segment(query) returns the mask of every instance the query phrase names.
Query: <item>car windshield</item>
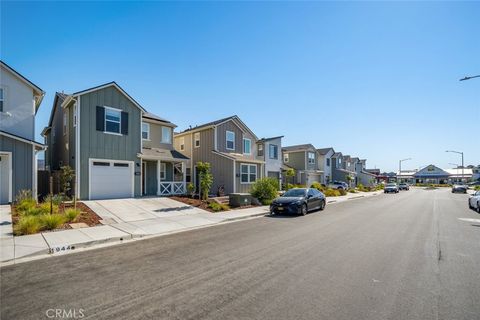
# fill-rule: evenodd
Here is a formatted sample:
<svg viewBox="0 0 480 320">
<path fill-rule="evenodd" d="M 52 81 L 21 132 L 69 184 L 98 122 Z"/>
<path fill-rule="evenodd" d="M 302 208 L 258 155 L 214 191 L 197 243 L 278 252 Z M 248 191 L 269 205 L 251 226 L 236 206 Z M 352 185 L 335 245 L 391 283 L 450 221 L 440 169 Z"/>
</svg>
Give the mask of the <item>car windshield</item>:
<svg viewBox="0 0 480 320">
<path fill-rule="evenodd" d="M 401 183 L 398 185 L 405 186 L 406 186 L 406 183 Z"/>
<path fill-rule="evenodd" d="M 385 186 L 389 187 L 394 187 L 397 185 L 394 183 L 390 183 Z"/>
<path fill-rule="evenodd" d="M 287 197 L 304 197 L 306 192 L 306 190 L 304 189 L 293 189 L 288 191 L 282 196 Z"/>
</svg>

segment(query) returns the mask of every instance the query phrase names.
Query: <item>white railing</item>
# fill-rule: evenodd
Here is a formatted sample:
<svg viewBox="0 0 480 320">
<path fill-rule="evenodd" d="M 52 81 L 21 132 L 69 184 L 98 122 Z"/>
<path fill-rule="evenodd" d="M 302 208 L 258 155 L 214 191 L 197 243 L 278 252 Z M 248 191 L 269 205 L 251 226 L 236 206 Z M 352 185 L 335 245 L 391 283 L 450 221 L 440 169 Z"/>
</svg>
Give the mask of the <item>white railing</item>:
<svg viewBox="0 0 480 320">
<path fill-rule="evenodd" d="M 168 195 L 185 194 L 185 183 L 183 182 L 160 182 L 159 187 L 159 195 Z"/>
</svg>

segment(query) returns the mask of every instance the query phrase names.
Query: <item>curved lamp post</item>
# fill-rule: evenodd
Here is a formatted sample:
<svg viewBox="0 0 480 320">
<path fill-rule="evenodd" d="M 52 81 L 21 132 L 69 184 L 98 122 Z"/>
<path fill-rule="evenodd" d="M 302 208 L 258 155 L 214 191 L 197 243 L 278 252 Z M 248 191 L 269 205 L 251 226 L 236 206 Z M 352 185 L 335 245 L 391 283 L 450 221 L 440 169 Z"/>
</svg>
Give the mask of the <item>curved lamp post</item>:
<svg viewBox="0 0 480 320">
<path fill-rule="evenodd" d="M 455 153 L 460 154 L 461 154 L 462 164 L 462 179 L 461 179 L 463 183 L 464 177 L 464 153 L 462 152 L 450 150 L 445 151 L 448 152 Z"/>
<path fill-rule="evenodd" d="M 399 160 L 399 175 L 401 175 L 401 166 L 402 162 L 410 160 L 412 160 L 412 158 L 407 158 L 405 159 Z M 399 180 L 398 178 L 397 180 Z"/>
</svg>

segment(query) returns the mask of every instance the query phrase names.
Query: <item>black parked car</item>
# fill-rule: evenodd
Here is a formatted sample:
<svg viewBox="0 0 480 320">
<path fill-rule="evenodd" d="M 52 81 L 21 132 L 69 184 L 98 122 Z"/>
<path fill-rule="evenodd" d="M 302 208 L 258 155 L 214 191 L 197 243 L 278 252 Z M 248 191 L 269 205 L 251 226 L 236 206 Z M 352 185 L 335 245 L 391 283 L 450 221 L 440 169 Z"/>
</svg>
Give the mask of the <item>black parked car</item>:
<svg viewBox="0 0 480 320">
<path fill-rule="evenodd" d="M 274 199 L 270 207 L 270 211 L 272 214 L 281 213 L 289 213 L 305 215 L 310 211 L 320 209 L 318 210 L 323 210 L 326 205 L 326 199 L 324 194 L 316 189 L 312 188 L 295 188 L 285 192 L 281 197 Z"/>
<path fill-rule="evenodd" d="M 466 185 L 460 184 L 456 184 L 454 185 L 453 185 L 452 189 L 452 193 L 467 193 L 467 191 L 468 187 Z"/>
</svg>

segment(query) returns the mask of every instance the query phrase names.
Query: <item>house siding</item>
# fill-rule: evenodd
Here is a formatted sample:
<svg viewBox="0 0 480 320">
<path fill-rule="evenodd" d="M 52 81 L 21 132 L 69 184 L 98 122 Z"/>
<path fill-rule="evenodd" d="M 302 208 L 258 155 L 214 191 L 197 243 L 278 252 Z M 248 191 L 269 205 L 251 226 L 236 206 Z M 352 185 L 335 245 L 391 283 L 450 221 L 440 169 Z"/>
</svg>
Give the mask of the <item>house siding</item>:
<svg viewBox="0 0 480 320">
<path fill-rule="evenodd" d="M 238 161 L 235 163 L 236 173 L 235 177 L 236 191 L 238 193 L 248 193 L 252 190 L 251 189 L 253 183 L 241 183 L 241 164 L 256 165 L 257 169 L 257 179 L 259 179 L 262 177 L 261 170 L 262 169 L 260 164 L 254 164 L 246 162 L 242 162 Z"/>
<path fill-rule="evenodd" d="M 288 153 L 288 157 L 289 161 L 285 163 L 296 170 L 305 170 L 306 158 L 306 153 L 303 151 L 300 151 L 296 152 L 292 152 Z"/>
<path fill-rule="evenodd" d="M 143 118 L 143 122 L 149 123 L 150 127 L 150 135 L 149 140 L 142 140 L 143 146 L 145 148 L 158 148 L 170 150 L 174 149 L 173 145 L 173 141 L 172 143 L 162 143 L 162 127 L 167 127 L 170 129 L 171 133 L 172 141 L 173 139 L 173 128 L 170 126 L 152 122 L 144 120 Z"/>
<path fill-rule="evenodd" d="M 89 195 L 89 158 L 108 159 L 131 161 L 135 163 L 135 172 L 140 172 L 140 161 L 136 155 L 141 151 L 141 110 L 136 106 L 125 96 L 118 90 L 115 87 L 112 86 L 81 95 L 80 118 L 81 127 L 80 128 L 80 173 L 81 171 L 80 182 L 81 186 L 80 195 L 81 199 L 87 199 Z M 119 109 L 129 113 L 128 130 L 128 134 L 120 136 L 116 135 L 108 134 L 96 130 L 96 106 L 107 106 Z M 141 179 L 140 175 L 134 175 L 134 196 L 141 196 Z"/>
</svg>

